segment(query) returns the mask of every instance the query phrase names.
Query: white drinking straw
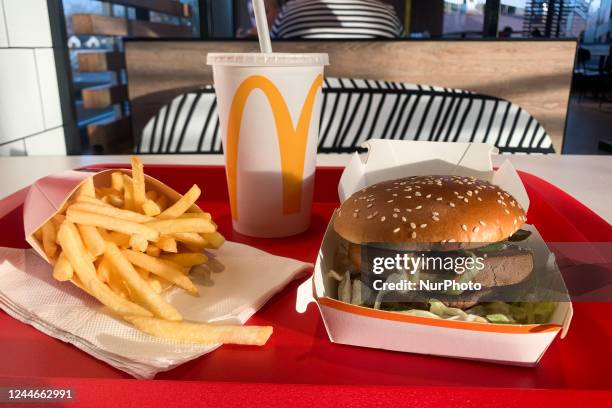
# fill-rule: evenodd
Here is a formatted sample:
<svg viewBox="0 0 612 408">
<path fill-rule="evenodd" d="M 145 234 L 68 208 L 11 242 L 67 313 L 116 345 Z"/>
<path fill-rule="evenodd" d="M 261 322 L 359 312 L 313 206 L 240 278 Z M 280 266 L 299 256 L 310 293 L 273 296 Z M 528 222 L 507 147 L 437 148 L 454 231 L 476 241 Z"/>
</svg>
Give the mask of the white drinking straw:
<svg viewBox="0 0 612 408">
<path fill-rule="evenodd" d="M 272 53 L 272 49 L 270 36 L 266 12 L 264 2 L 264 0 L 252 0 L 253 8 L 254 11 L 257 29 L 259 39 L 260 49 L 262 53 Z"/>
</svg>

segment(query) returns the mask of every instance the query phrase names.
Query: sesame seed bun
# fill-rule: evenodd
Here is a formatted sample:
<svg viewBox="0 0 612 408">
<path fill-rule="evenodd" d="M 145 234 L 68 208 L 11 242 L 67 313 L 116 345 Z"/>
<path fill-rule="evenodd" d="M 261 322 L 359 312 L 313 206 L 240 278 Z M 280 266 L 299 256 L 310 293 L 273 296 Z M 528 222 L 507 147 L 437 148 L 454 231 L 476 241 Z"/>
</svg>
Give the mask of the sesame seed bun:
<svg viewBox="0 0 612 408">
<path fill-rule="evenodd" d="M 525 213 L 518 202 L 510 194 L 489 182 L 469 177 L 455 176 L 412 176 L 378 183 L 358 191 L 342 203 L 334 222 L 334 228 L 338 234 L 348 241 L 358 244 L 370 242 L 401 243 L 436 243 L 459 242 L 490 243 L 504 240 L 520 229 L 526 220 Z"/>
</svg>

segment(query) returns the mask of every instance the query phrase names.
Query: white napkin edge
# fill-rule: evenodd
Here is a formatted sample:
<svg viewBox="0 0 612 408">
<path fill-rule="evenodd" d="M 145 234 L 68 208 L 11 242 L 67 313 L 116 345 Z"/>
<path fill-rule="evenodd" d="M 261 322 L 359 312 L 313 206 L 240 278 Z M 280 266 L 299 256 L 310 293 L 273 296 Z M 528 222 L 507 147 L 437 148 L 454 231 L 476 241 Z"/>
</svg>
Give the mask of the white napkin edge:
<svg viewBox="0 0 612 408">
<path fill-rule="evenodd" d="M 180 365 L 216 350 L 222 344 L 214 345 L 201 352 L 188 357 L 170 362 L 162 360 L 128 360 L 111 352 L 98 348 L 83 338 L 61 329 L 45 321 L 36 315 L 16 305 L 0 292 L 0 308 L 10 316 L 23 323 L 31 326 L 49 336 L 70 344 L 119 370 L 127 373 L 138 379 L 152 379 L 157 373 L 172 370 Z M 302 266 L 278 285 L 270 290 L 269 296 L 262 297 L 255 305 L 245 306 L 243 310 L 238 311 L 238 318 L 230 319 L 235 323 L 237 319 L 241 326 L 274 296 L 284 289 L 288 284 L 305 276 L 308 270 L 313 268 L 313 264 L 304 262 Z M 228 316 L 217 318 L 209 321 L 216 322 L 228 321 Z M 103 310 L 91 310 L 95 313 L 103 313 Z"/>
</svg>

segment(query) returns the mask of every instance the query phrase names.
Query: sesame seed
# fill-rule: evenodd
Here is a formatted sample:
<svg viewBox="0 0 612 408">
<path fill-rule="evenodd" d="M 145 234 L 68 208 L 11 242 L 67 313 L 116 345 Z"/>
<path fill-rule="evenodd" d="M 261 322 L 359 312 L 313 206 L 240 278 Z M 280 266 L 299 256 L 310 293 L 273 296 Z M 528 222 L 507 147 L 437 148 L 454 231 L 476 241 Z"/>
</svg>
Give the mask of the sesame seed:
<svg viewBox="0 0 612 408">
<path fill-rule="evenodd" d="M 478 190 L 474 190 L 474 194 L 479 194 L 479 191 Z"/>
<path fill-rule="evenodd" d="M 460 195 L 458 195 L 457 198 L 461 200 L 464 199 L 464 196 Z"/>
<path fill-rule="evenodd" d="M 393 217 L 396 218 L 398 218 L 398 214 L 397 213 L 393 213 Z"/>
<path fill-rule="evenodd" d="M 412 212 L 412 209 L 407 208 L 406 211 L 408 212 Z"/>
<path fill-rule="evenodd" d="M 515 201 L 511 201 L 510 205 L 511 204 L 514 208 L 516 206 Z"/>
<path fill-rule="evenodd" d="M 394 208 L 393 211 L 396 212 L 400 212 L 400 209 L 398 208 Z"/>
<path fill-rule="evenodd" d="M 357 213 L 360 211 L 359 209 L 355 209 L 354 212 Z"/>
<path fill-rule="evenodd" d="M 464 198 L 463 201 L 467 203 L 469 202 L 468 198 Z"/>
<path fill-rule="evenodd" d="M 410 226 L 412 229 L 416 229 L 417 226 L 416 225 L 413 221 L 412 223 L 411 221 Z"/>
<path fill-rule="evenodd" d="M 439 221 L 439 218 L 437 216 L 433 215 L 432 218 L 434 221 Z"/>
<path fill-rule="evenodd" d="M 422 228 L 422 229 L 427 227 L 427 224 L 422 224 L 421 223 L 420 228 Z"/>
<path fill-rule="evenodd" d="M 422 206 L 420 205 L 418 206 L 416 206 L 415 209 L 418 210 L 422 208 Z"/>
<path fill-rule="evenodd" d="M 508 209 L 504 209 L 505 213 L 510 214 L 510 211 Z"/>
<path fill-rule="evenodd" d="M 407 222 L 407 221 L 406 217 L 402 216 L 401 218 L 403 222 Z"/>
<path fill-rule="evenodd" d="M 451 207 L 455 207 L 455 204 L 453 202 L 449 202 L 449 204 Z"/>
<path fill-rule="evenodd" d="M 386 203 L 391 203 L 395 200 L 391 199 L 386 201 L 388 202 Z"/>
<path fill-rule="evenodd" d="M 367 208 L 371 208 L 373 205 L 374 204 L 369 204 L 365 207 Z"/>
<path fill-rule="evenodd" d="M 467 232 L 467 230 L 468 230 L 466 225 L 464 224 L 462 224 L 461 227 L 463 230 Z"/>
<path fill-rule="evenodd" d="M 483 221 L 481 220 L 479 221 L 480 225 L 484 226 L 488 225 Z"/>
<path fill-rule="evenodd" d="M 441 201 L 444 199 L 441 197 L 437 197 L 436 199 L 437 201 Z"/>
<path fill-rule="evenodd" d="M 400 230 L 399 226 L 397 229 L 396 227 L 393 231 L 394 233 L 398 233 Z"/>
<path fill-rule="evenodd" d="M 481 197 L 477 197 L 478 200 L 481 201 L 482 201 L 482 198 Z"/>
<path fill-rule="evenodd" d="M 456 191 L 453 191 L 453 194 L 457 196 L 460 194 Z"/>
<path fill-rule="evenodd" d="M 420 197 L 421 195 L 421 194 L 418 190 L 416 193 L 415 191 L 415 196 Z"/>
<path fill-rule="evenodd" d="M 354 212 L 353 215 L 354 218 L 358 218 L 358 213 Z"/>
<path fill-rule="evenodd" d="M 498 199 L 497 202 L 497 203 L 502 204 L 502 201 Z"/>
<path fill-rule="evenodd" d="M 456 240 L 454 239 L 450 239 L 446 242 L 452 243 L 450 242 L 456 242 Z"/>
<path fill-rule="evenodd" d="M 381 216 L 380 221 L 383 222 L 387 219 L 386 218 L 385 216 Z"/>
<path fill-rule="evenodd" d="M 478 232 L 480 228 L 477 226 L 473 228 L 473 232 Z"/>
<path fill-rule="evenodd" d="M 410 199 L 413 197 L 411 196 L 406 196 L 404 197 Z"/>
<path fill-rule="evenodd" d="M 411 235 L 412 239 L 415 239 L 417 234 L 416 233 L 414 230 Z"/>
<path fill-rule="evenodd" d="M 428 194 L 427 196 L 426 194 L 426 198 L 431 198 L 432 194 Z"/>
<path fill-rule="evenodd" d="M 433 213 L 432 211 L 432 215 L 437 216 L 439 215 L 439 213 L 434 211 Z"/>
<path fill-rule="evenodd" d="M 471 197 L 473 195 L 472 191 L 468 190 L 466 194 Z"/>
<path fill-rule="evenodd" d="M 391 195 L 394 197 L 396 197 L 399 196 L 395 193 Z"/>
<path fill-rule="evenodd" d="M 514 224 L 516 225 L 517 224 L 517 220 L 518 219 L 514 218 L 513 223 Z"/>
</svg>

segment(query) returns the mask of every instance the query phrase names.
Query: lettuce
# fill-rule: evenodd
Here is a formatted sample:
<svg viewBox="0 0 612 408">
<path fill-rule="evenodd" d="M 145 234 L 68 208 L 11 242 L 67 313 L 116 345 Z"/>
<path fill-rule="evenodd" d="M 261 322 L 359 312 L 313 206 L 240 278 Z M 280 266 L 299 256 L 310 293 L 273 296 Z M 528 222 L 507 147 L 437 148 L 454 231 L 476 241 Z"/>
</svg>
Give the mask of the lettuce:
<svg viewBox="0 0 612 408">
<path fill-rule="evenodd" d="M 513 302 L 509 303 L 503 302 L 482 303 L 465 311 L 468 313 L 478 315 L 484 317 L 491 323 L 504 324 L 543 324 L 548 323 L 556 307 L 556 303 L 552 302 Z"/>
</svg>

